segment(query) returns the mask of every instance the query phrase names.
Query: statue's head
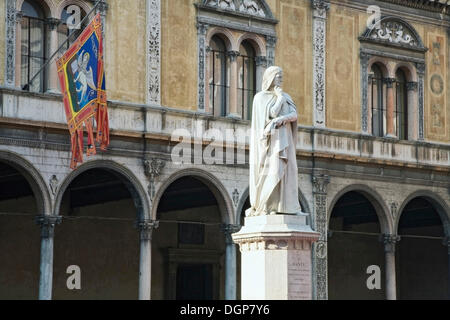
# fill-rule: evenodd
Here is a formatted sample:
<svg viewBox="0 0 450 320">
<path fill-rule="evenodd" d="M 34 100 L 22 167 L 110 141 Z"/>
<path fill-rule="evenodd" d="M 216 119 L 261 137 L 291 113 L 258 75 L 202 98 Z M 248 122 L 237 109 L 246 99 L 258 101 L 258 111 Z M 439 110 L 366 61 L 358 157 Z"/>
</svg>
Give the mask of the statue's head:
<svg viewBox="0 0 450 320">
<path fill-rule="evenodd" d="M 276 66 L 270 66 L 265 72 L 263 78 L 262 87 L 262 91 L 267 91 L 272 90 L 276 86 L 280 87 L 282 86 L 283 78 L 283 72 L 281 68 Z"/>
</svg>

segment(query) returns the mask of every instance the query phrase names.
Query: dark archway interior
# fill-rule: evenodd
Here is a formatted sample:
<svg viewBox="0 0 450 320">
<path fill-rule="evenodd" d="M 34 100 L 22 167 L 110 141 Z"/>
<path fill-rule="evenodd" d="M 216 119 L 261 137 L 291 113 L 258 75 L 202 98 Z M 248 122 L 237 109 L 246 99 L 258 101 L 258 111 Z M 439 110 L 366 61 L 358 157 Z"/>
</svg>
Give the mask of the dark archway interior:
<svg viewBox="0 0 450 320">
<path fill-rule="evenodd" d="M 384 299 L 385 295 L 384 284 L 384 250 L 383 245 L 379 240 L 379 235 L 381 231 L 376 209 L 363 193 L 353 191 L 345 194 L 338 200 L 332 211 L 329 226 L 331 236 L 328 240 L 328 267 L 329 289 L 329 299 L 352 299 L 363 300 Z M 373 265 L 380 266 L 382 278 L 381 280 L 382 286 L 380 290 L 369 290 L 367 286 L 367 280 L 370 275 L 367 274 L 367 268 Z"/>
<path fill-rule="evenodd" d="M 444 299 L 449 298 L 448 293 L 448 269 L 449 267 L 447 247 L 443 245 L 444 230 L 442 221 L 434 205 L 426 198 L 422 197 L 418 197 L 409 202 L 401 214 L 398 233 L 401 237 L 401 241 L 397 244 L 396 259 L 398 286 L 398 297 L 405 300 L 424 299 Z"/>
<path fill-rule="evenodd" d="M 40 228 L 35 221 L 35 216 L 40 214 L 37 209 L 36 197 L 34 195 L 31 187 L 27 180 L 19 171 L 8 164 L 0 161 L 0 282 L 0 300 L 7 299 L 17 300 L 18 299 L 38 299 L 40 251 Z"/>
<path fill-rule="evenodd" d="M 152 299 L 204 300 L 224 298 L 224 266 L 225 238 L 220 228 L 223 222 L 217 200 L 214 194 L 206 184 L 196 177 L 186 176 L 175 181 L 167 188 L 162 196 L 158 206 L 157 215 L 159 222 L 159 228 L 154 232 L 152 244 Z"/>
<path fill-rule="evenodd" d="M 56 227 L 55 234 L 54 265 L 54 287 L 53 291 L 54 299 L 137 299 L 139 282 L 139 230 L 134 226 L 138 216 L 132 196 L 120 175 L 111 170 L 101 169 L 92 169 L 82 173 L 74 179 L 66 190 L 64 194 L 60 209 L 60 214 L 63 218 L 63 223 Z M 65 284 L 69 276 L 66 272 L 67 268 L 72 265 L 80 266 L 81 272 L 81 290 L 69 290 Z"/>
</svg>

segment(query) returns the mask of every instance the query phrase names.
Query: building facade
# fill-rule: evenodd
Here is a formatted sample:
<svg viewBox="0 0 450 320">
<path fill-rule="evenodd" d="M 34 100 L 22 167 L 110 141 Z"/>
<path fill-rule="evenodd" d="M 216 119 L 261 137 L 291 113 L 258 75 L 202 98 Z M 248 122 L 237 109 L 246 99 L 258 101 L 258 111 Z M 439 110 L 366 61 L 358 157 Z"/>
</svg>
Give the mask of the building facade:
<svg viewBox="0 0 450 320">
<path fill-rule="evenodd" d="M 297 150 L 299 177 L 299 199 L 313 229 L 322 234 L 313 248 L 313 299 L 448 299 L 450 295 L 450 129 L 449 64 L 450 8 L 445 1 L 391 0 L 114 0 L 94 1 L 72 0 L 2 0 L 0 8 L 0 92 L 0 299 L 240 299 L 240 252 L 230 237 L 244 223 L 244 212 L 248 207 L 248 135 L 253 95 L 260 89 L 263 72 L 268 66 L 277 65 L 284 69 L 284 89 L 297 104 L 299 119 Z M 75 171 L 70 169 L 70 142 L 60 91 L 57 83 L 55 57 L 60 56 L 80 30 L 72 26 L 100 12 L 104 28 L 106 79 L 112 143 L 108 151 L 86 159 Z"/>
</svg>

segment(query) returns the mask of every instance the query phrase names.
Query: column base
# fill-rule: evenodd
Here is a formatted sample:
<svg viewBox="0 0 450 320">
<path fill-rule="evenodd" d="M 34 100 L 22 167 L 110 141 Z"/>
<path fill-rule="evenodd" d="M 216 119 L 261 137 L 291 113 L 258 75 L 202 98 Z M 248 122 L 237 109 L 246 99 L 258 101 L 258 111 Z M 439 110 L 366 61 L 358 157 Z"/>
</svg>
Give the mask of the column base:
<svg viewBox="0 0 450 320">
<path fill-rule="evenodd" d="M 239 233 L 233 234 L 233 240 L 240 245 L 242 255 L 241 270 L 242 300 L 312 300 L 312 292 L 311 244 L 319 239 L 319 233 L 314 232 L 306 223 L 306 215 L 271 215 L 267 216 L 246 217 L 244 226 Z"/>
</svg>

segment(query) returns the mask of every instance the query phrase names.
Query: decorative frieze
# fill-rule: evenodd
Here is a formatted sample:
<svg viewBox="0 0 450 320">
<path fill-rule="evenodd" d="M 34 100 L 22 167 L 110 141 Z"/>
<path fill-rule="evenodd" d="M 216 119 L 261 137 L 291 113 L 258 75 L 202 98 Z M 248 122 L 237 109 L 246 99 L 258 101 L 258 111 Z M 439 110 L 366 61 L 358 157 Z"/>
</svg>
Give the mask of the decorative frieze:
<svg viewBox="0 0 450 320">
<path fill-rule="evenodd" d="M 206 33 L 209 25 L 203 23 L 197 22 L 198 48 L 198 110 L 205 113 L 205 90 L 206 68 Z"/>
<path fill-rule="evenodd" d="M 368 105 L 368 88 L 369 84 L 368 65 L 371 56 L 367 53 L 361 50 L 360 54 L 361 70 L 361 75 L 362 97 L 362 129 L 363 133 L 368 134 L 369 126 L 369 121 L 368 116 L 369 118 Z"/>
<path fill-rule="evenodd" d="M 20 20 L 21 17 L 20 12 L 16 12 L 16 0 L 6 0 L 5 12 L 6 16 L 5 23 L 6 23 L 5 46 L 5 85 L 9 87 L 15 87 L 15 67 L 16 45 L 16 25 Z"/>
<path fill-rule="evenodd" d="M 312 0 L 313 16 L 313 98 L 314 120 L 314 126 L 319 127 L 326 127 L 326 45 L 326 27 L 327 11 L 331 5 L 326 0 Z"/>
<path fill-rule="evenodd" d="M 264 18 L 271 17 L 270 12 L 267 12 L 267 6 L 264 1 L 258 0 L 204 0 L 202 3 L 210 7 L 217 8 L 223 10 L 238 12 L 242 14 Z"/>
<path fill-rule="evenodd" d="M 418 76 L 418 110 L 419 115 L 418 119 L 419 123 L 418 125 L 419 131 L 419 140 L 423 141 L 425 137 L 424 136 L 424 79 L 425 75 L 426 67 L 425 63 L 416 63 L 416 68 Z"/>
<path fill-rule="evenodd" d="M 161 53 L 161 9 L 159 0 L 147 0 L 147 73 L 147 103 L 152 103 L 161 104 L 161 98 L 160 85 L 161 73 L 160 57 Z"/>
</svg>

